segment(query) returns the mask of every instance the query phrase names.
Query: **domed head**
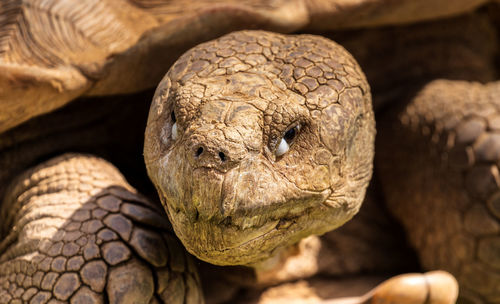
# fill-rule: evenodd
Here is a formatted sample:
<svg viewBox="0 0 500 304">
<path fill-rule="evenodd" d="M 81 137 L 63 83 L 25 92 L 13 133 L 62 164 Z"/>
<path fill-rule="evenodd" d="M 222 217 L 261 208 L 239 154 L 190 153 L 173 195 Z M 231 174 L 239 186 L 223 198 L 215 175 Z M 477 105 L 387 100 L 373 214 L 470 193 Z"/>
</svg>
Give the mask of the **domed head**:
<svg viewBox="0 0 500 304">
<path fill-rule="evenodd" d="M 190 49 L 173 65 L 158 87 L 150 111 L 146 134 L 144 154 L 149 175 L 155 185 L 176 233 L 189 252 L 201 259 L 219 265 L 251 264 L 272 256 L 276 249 L 292 244 L 311 234 L 320 234 L 339 227 L 358 211 L 371 175 L 374 149 L 374 120 L 369 89 L 364 76 L 356 62 L 342 47 L 324 38 L 309 35 L 289 36 L 258 31 L 245 31 L 233 33 Z"/>
</svg>

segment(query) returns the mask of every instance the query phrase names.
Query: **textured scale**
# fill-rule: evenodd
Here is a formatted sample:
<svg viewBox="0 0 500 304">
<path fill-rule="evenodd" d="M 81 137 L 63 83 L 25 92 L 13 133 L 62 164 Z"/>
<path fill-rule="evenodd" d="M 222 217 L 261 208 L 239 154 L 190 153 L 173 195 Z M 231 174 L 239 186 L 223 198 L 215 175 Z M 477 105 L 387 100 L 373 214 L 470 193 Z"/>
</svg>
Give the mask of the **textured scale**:
<svg viewBox="0 0 500 304">
<path fill-rule="evenodd" d="M 500 86 L 498 82 L 483 84 L 471 82 L 438 80 L 426 85 L 418 95 L 398 112 L 394 111 L 394 120 L 380 124 L 381 143 L 378 162 L 384 182 L 386 192 L 390 209 L 406 227 L 411 242 L 418 250 L 423 266 L 429 269 L 442 268 L 454 274 L 461 284 L 461 295 L 474 303 L 498 303 L 500 295 L 498 285 L 500 278 L 498 247 L 500 243 L 500 216 L 498 200 L 500 185 L 500 176 L 497 164 L 500 159 L 500 138 L 497 134 L 497 118 L 500 114 Z M 399 163 L 399 167 L 389 167 L 386 162 L 389 154 Z M 401 145 L 401 138 L 405 138 L 405 143 Z"/>
<path fill-rule="evenodd" d="M 371 174 L 374 129 L 369 87 L 356 61 L 341 47 L 322 37 L 307 35 L 288 36 L 260 31 L 239 31 L 197 46 L 184 54 L 171 68 L 157 89 L 150 112 L 144 150 L 146 165 L 178 236 L 190 252 L 203 260 L 222 265 L 253 263 L 267 258 L 278 248 L 296 242 L 296 235 L 321 234 L 342 224 L 356 213 Z M 280 141 L 290 127 L 297 127 L 297 137 L 287 153 Z M 295 208 L 288 208 L 290 200 L 300 202 Z M 170 115 L 175 111 L 175 124 Z M 281 231 L 291 234 L 285 237 Z"/>
<path fill-rule="evenodd" d="M 202 300 L 198 277 L 191 258 L 186 255 L 173 235 L 168 221 L 158 207 L 135 193 L 116 169 L 102 159 L 82 155 L 68 154 L 51 160 L 21 175 L 16 185 L 9 191 L 2 207 L 4 232 L 8 226 L 10 232 L 0 245 L 0 303 L 14 303 L 18 302 L 45 303 L 52 301 L 67 301 L 73 303 L 185 303 L 198 303 Z"/>
</svg>

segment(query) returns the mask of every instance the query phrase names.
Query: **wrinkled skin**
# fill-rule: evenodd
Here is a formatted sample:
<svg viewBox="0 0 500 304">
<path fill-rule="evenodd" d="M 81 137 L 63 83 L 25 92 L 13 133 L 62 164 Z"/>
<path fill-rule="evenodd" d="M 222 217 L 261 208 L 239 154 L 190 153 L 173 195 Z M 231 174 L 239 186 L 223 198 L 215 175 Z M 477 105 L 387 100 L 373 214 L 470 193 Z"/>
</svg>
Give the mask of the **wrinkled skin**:
<svg viewBox="0 0 500 304">
<path fill-rule="evenodd" d="M 145 160 L 150 177 L 155 184 L 177 235 L 191 253 L 208 262 L 222 265 L 251 264 L 270 257 L 278 249 L 291 244 L 310 234 L 320 234 L 338 227 L 348 220 L 358 211 L 371 175 L 373 154 L 374 122 L 369 89 L 363 74 L 354 60 L 343 48 L 321 37 L 307 36 L 287 36 L 256 31 L 234 33 L 192 49 L 180 58 L 161 82 L 154 98 L 146 131 Z M 286 154 L 278 155 L 277 149 L 285 133 L 294 127 L 297 131 Z"/>
</svg>

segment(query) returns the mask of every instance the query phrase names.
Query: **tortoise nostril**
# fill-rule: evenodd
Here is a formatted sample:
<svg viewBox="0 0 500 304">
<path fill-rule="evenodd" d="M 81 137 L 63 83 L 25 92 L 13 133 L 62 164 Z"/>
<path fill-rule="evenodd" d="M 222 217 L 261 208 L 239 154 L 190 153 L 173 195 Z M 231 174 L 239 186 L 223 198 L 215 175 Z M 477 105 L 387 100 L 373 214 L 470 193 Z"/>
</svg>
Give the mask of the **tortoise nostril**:
<svg viewBox="0 0 500 304">
<path fill-rule="evenodd" d="M 203 160 L 203 162 L 207 162 L 216 161 L 217 155 L 222 162 L 226 162 L 227 161 L 227 157 L 225 153 L 223 152 L 218 152 L 218 154 L 212 154 L 210 149 L 206 151 L 205 152 L 206 147 L 201 146 L 197 146 L 199 147 L 194 152 L 194 158 L 198 161 L 202 161 L 201 157 L 204 155 L 205 160 Z"/>
<path fill-rule="evenodd" d="M 224 162 L 226 159 L 226 157 L 224 153 L 223 152 L 219 152 L 219 156 L 222 161 Z"/>
<path fill-rule="evenodd" d="M 199 147 L 196 152 L 195 155 L 197 157 L 199 157 L 203 152 L 203 147 Z"/>
</svg>

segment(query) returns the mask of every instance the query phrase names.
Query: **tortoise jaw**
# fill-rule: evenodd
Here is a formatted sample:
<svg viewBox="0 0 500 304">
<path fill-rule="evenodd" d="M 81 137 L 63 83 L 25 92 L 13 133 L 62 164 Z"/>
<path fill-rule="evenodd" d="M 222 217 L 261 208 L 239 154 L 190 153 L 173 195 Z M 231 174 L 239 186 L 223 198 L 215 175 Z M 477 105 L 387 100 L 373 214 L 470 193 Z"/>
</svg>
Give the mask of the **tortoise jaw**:
<svg viewBox="0 0 500 304">
<path fill-rule="evenodd" d="M 287 199 L 282 201 L 272 201 L 265 197 L 260 201 L 252 201 L 250 205 L 248 196 L 246 201 L 238 201 L 233 199 L 243 199 L 240 197 L 230 196 L 222 190 L 222 197 L 213 201 L 198 201 L 191 199 L 189 205 L 180 209 L 175 207 L 187 202 L 176 202 L 163 198 L 164 204 L 173 227 L 178 237 L 190 253 L 207 262 L 219 265 L 245 265 L 254 263 L 271 257 L 278 248 L 290 245 L 311 234 L 323 233 L 338 226 L 347 220 L 344 210 L 325 207 L 323 203 L 330 195 L 331 190 L 327 189 L 321 192 L 302 191 L 300 197 Z M 213 207 L 224 205 L 227 198 L 232 199 L 232 203 L 239 208 L 228 210 L 223 214 L 220 208 L 215 215 Z M 260 204 L 261 208 L 242 208 L 246 206 L 256 206 L 252 204 Z M 206 178 L 213 182 L 214 178 Z M 198 191 L 182 191 L 192 193 Z M 331 218 L 332 210 L 335 215 Z M 214 189 L 219 187 L 210 187 Z"/>
<path fill-rule="evenodd" d="M 165 208 L 176 233 L 188 251 L 199 258 L 208 262 L 221 265 L 248 265 L 269 258 L 278 248 L 290 245 L 309 235 L 323 233 L 342 225 L 350 216 L 345 208 L 327 207 L 324 203 L 331 195 L 333 191 L 329 188 L 321 190 L 309 190 L 301 189 L 273 167 L 273 164 L 262 155 L 245 158 L 238 165 L 225 173 L 205 167 L 193 167 L 183 153 L 175 153 L 175 149 L 160 162 L 161 179 L 157 179 L 157 186 Z"/>
<path fill-rule="evenodd" d="M 312 234 L 322 234 L 338 227 L 351 218 L 352 214 L 346 212 L 341 208 L 326 207 L 321 202 L 316 202 L 313 206 L 303 209 L 302 214 L 296 214 L 274 219 L 269 218 L 260 225 L 251 226 L 248 222 L 244 228 L 239 224 L 235 224 L 232 218 L 221 221 L 192 221 L 182 212 L 175 213 L 170 204 L 167 204 L 167 212 L 171 221 L 176 234 L 189 252 L 204 261 L 218 265 L 251 265 L 267 259 L 273 256 L 279 248 L 287 247 Z"/>
</svg>

